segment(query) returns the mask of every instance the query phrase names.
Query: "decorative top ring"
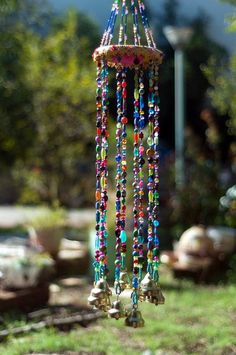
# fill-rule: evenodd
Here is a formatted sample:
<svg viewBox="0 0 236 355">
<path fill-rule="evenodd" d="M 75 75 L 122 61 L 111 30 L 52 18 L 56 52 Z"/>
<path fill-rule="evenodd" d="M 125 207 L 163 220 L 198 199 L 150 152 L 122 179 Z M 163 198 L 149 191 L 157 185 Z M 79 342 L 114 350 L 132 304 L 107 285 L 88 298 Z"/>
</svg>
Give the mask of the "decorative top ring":
<svg viewBox="0 0 236 355">
<path fill-rule="evenodd" d="M 123 67 L 132 69 L 138 66 L 147 67 L 151 62 L 157 64 L 161 64 L 163 60 L 163 53 L 159 50 L 155 48 L 151 47 L 144 46 L 130 45 L 110 45 L 108 46 L 102 46 L 96 49 L 93 55 L 94 61 L 98 63 L 102 61 L 102 60 L 106 60 L 108 66 L 113 67 Z"/>
</svg>

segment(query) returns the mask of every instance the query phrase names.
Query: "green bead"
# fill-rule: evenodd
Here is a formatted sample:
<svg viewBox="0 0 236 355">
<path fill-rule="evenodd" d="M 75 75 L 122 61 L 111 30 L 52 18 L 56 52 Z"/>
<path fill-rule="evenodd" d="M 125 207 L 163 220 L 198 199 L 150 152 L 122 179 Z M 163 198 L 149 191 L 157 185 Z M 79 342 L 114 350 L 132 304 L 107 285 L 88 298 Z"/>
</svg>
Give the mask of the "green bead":
<svg viewBox="0 0 236 355">
<path fill-rule="evenodd" d="M 134 237 L 138 237 L 138 230 L 134 230 L 133 233 L 133 235 Z"/>
<path fill-rule="evenodd" d="M 150 202 L 153 202 L 153 192 L 151 191 L 149 191 L 148 197 Z"/>
<path fill-rule="evenodd" d="M 152 146 L 153 144 L 153 139 L 150 137 L 148 137 L 147 142 L 149 146 Z"/>
<path fill-rule="evenodd" d="M 140 171 L 139 173 L 139 177 L 142 178 L 144 177 L 144 175 L 143 171 Z"/>
<path fill-rule="evenodd" d="M 136 89 L 134 91 L 134 96 L 135 100 L 138 100 L 139 98 L 139 91 L 140 90 Z"/>
<path fill-rule="evenodd" d="M 158 248 L 154 248 L 153 251 L 153 256 L 159 256 L 160 254 L 160 250 Z"/>
<path fill-rule="evenodd" d="M 106 151 L 103 147 L 101 150 L 101 157 L 104 161 L 106 157 Z"/>
<path fill-rule="evenodd" d="M 103 176 L 101 179 L 101 186 L 104 190 L 105 186 L 105 179 Z"/>
</svg>

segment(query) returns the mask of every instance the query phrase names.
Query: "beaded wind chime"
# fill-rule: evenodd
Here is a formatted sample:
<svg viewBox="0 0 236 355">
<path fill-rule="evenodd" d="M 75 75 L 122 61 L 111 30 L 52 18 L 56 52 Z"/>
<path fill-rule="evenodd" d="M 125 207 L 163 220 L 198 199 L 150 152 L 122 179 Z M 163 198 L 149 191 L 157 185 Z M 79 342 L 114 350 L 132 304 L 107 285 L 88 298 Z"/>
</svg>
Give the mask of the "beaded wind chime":
<svg viewBox="0 0 236 355">
<path fill-rule="evenodd" d="M 144 321 L 138 307 L 138 302 L 145 300 L 156 305 L 163 304 L 165 300 L 158 283 L 159 277 L 158 271 L 159 263 L 159 240 L 158 236 L 159 218 L 159 152 L 158 148 L 159 132 L 159 113 L 158 70 L 164 56 L 156 47 L 149 24 L 144 3 L 139 0 L 116 0 L 113 4 L 109 20 L 99 48 L 95 50 L 93 57 L 97 65 L 97 103 L 96 168 L 96 247 L 94 267 L 95 271 L 95 284 L 88 299 L 89 304 L 108 313 L 110 317 L 118 319 L 124 316 L 126 326 L 140 327 L 144 325 Z M 107 226 L 108 184 L 108 122 L 109 70 L 112 66 L 116 72 L 116 101 L 117 111 L 116 146 L 116 207 L 114 236 L 116 240 L 115 253 L 115 270 L 114 291 L 116 295 L 115 302 L 110 300 L 112 293 L 107 281 L 107 246 L 109 242 Z M 130 278 L 126 266 L 127 241 L 126 222 L 127 150 L 127 125 L 129 120 L 127 116 L 128 96 L 128 82 L 127 77 L 128 71 L 132 71 L 134 76 L 134 92 L 132 99 L 133 118 L 134 124 L 133 163 L 133 234 L 132 256 L 133 260 L 132 274 Z M 131 308 L 127 311 L 120 300 L 120 294 L 127 288 L 131 288 Z M 118 25 L 118 43 L 113 45 L 114 33 Z M 130 24 L 133 30 L 128 36 Z M 143 270 L 147 273 L 143 279 Z M 144 37 L 145 45 L 141 44 Z"/>
</svg>

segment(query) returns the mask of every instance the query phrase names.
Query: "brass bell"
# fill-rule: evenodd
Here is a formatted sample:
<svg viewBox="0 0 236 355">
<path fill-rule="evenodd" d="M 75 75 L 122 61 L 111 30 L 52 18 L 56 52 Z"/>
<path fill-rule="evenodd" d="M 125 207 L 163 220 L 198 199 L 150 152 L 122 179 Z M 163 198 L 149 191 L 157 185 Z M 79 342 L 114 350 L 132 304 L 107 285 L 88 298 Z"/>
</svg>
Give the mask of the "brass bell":
<svg viewBox="0 0 236 355">
<path fill-rule="evenodd" d="M 108 284 L 106 280 L 102 278 L 103 279 L 101 279 L 96 283 L 95 288 L 98 289 L 102 290 L 103 291 L 108 295 L 110 296 L 112 295 L 112 291 L 110 289 Z"/>
<path fill-rule="evenodd" d="M 151 297 L 153 292 L 156 288 L 155 282 L 153 280 L 150 274 L 148 273 L 147 273 L 144 278 L 141 282 L 141 289 L 144 300 L 147 297 Z"/>
<path fill-rule="evenodd" d="M 133 308 L 125 320 L 125 325 L 131 327 L 135 328 L 142 327 L 143 327 L 145 322 L 144 319 L 143 319 L 140 311 L 134 308 Z"/>
<path fill-rule="evenodd" d="M 96 309 L 99 305 L 99 302 L 100 304 L 99 298 L 95 297 L 91 295 L 88 297 L 88 301 L 89 305 L 94 306 Z"/>
<path fill-rule="evenodd" d="M 96 308 L 101 310 L 106 311 L 110 308 L 110 297 L 112 294 L 107 282 L 103 279 L 100 279 L 96 284 L 94 288 L 92 289 L 89 297 L 88 298 L 88 303 Z"/>
<path fill-rule="evenodd" d="M 108 312 L 109 316 L 118 320 L 118 319 L 126 316 L 126 311 L 125 313 L 124 307 L 121 301 L 119 300 L 117 300 L 112 303 L 111 308 Z"/>
</svg>

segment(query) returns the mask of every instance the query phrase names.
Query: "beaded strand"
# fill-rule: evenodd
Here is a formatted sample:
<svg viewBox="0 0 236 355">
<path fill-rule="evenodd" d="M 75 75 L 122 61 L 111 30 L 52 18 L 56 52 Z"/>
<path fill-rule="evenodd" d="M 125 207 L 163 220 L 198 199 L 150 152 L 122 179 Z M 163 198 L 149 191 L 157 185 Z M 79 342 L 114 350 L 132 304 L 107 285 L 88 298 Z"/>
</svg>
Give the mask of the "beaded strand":
<svg viewBox="0 0 236 355">
<path fill-rule="evenodd" d="M 153 279 L 158 282 L 159 278 L 158 269 L 160 263 L 159 256 L 160 252 L 159 247 L 159 236 L 158 229 L 160 224 L 159 221 L 159 116 L 160 110 L 159 105 L 160 101 L 159 94 L 159 86 L 158 88 L 159 80 L 159 70 L 158 66 L 154 66 L 153 76 L 154 86 L 154 149 L 155 153 L 154 158 L 154 201 L 153 214 L 154 236 L 153 264 L 154 267 L 153 272 Z"/>
</svg>

